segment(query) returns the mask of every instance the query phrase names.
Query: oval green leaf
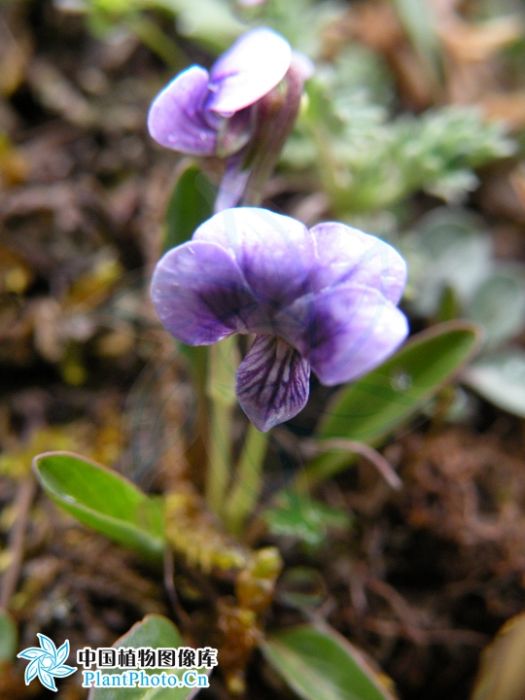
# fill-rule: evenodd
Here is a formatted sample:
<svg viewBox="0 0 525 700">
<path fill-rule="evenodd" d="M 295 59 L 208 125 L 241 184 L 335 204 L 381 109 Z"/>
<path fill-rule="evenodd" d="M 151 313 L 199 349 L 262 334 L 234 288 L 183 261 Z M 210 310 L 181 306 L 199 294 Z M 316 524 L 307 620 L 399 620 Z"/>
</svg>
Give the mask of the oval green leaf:
<svg viewBox="0 0 525 700">
<path fill-rule="evenodd" d="M 459 322 L 450 322 L 438 325 L 416 336 L 389 360 L 351 385 L 338 392 L 328 407 L 317 433 L 320 438 L 342 437 L 351 440 L 365 442 L 374 441 L 395 429 L 417 410 L 449 379 L 462 367 L 476 349 L 479 338 L 479 330 L 474 324 Z"/>
<path fill-rule="evenodd" d="M 525 612 L 505 623 L 493 642 L 483 653 L 479 672 L 472 695 L 470 700 L 522 700 L 525 696 L 525 666 L 523 662 L 525 658 Z"/>
<path fill-rule="evenodd" d="M 342 438 L 368 444 L 375 444 L 399 427 L 424 406 L 440 388 L 456 374 L 471 357 L 479 345 L 481 331 L 475 324 L 459 321 L 453 321 L 437 325 L 415 336 L 398 352 L 379 367 L 352 384 L 340 390 L 329 404 L 317 430 L 318 439 Z M 317 458 L 301 474 L 300 482 L 311 484 L 334 474 L 348 464 L 348 455 L 333 453 Z"/>
<path fill-rule="evenodd" d="M 500 265 L 491 275 L 484 279 L 482 283 L 475 292 L 470 302 L 465 309 L 466 316 L 483 327 L 485 332 L 485 347 L 495 347 L 517 335 L 523 330 L 525 323 L 525 276 L 522 269 Z"/>
<path fill-rule="evenodd" d="M 112 645 L 117 648 L 121 647 L 136 648 L 140 647 L 159 648 L 177 648 L 185 646 L 184 642 L 177 628 L 169 619 L 157 614 L 146 615 L 143 620 L 137 623 L 124 635 Z M 203 688 L 179 688 L 103 688 L 91 689 L 88 700 L 190 700 Z M 184 671 L 173 672 L 169 669 L 163 672 L 180 676 Z M 103 671 L 112 674 L 122 672 L 120 669 Z M 147 673 L 155 673 L 154 669 Z"/>
<path fill-rule="evenodd" d="M 437 22 L 431 5 L 417 0 L 394 0 L 394 6 L 415 48 L 425 63 L 431 77 L 439 84 L 442 77 L 443 70 L 440 39 L 437 30 Z"/>
<path fill-rule="evenodd" d="M 263 511 L 262 516 L 271 534 L 283 537 L 291 537 L 299 540 L 312 547 L 319 547 L 324 543 L 331 529 L 342 530 L 348 529 L 352 522 L 351 517 L 346 509 L 332 507 L 305 494 L 289 489 L 281 493 L 272 506 Z"/>
<path fill-rule="evenodd" d="M 503 351 L 486 356 L 476 361 L 466 372 L 464 378 L 465 383 L 486 399 L 501 409 L 525 418 L 525 352 L 519 349 Z"/>
<path fill-rule="evenodd" d="M 491 248 L 491 239 L 478 219 L 465 211 L 448 208 L 438 208 L 418 222 L 417 229 L 402 241 L 404 252 L 409 264 L 409 285 L 408 300 L 410 308 L 414 309 L 418 315 L 429 317 L 435 315 L 441 298 L 445 289 L 451 289 L 459 305 L 472 298 L 483 281 L 490 275 L 492 267 Z"/>
<path fill-rule="evenodd" d="M 198 226 L 212 215 L 214 202 L 216 194 L 215 189 L 211 183 L 197 165 L 190 162 L 181 172 L 174 186 L 167 208 L 163 246 L 165 251 L 189 240 Z"/>
<path fill-rule="evenodd" d="M 216 196 L 216 189 L 197 165 L 193 162 L 188 160 L 183 165 L 179 173 L 168 203 L 166 214 L 163 241 L 164 252 L 188 241 L 198 227 L 202 223 L 212 215 L 214 203 Z M 204 390 L 203 384 L 206 374 L 207 348 L 196 346 L 188 346 L 181 343 L 177 345 L 181 352 L 187 359 L 196 386 L 201 394 Z"/>
<path fill-rule="evenodd" d="M 15 624 L 10 615 L 4 610 L 0 610 L 0 663 L 11 661 L 14 657 L 16 652 L 17 638 L 17 632 Z"/>
<path fill-rule="evenodd" d="M 384 676 L 379 676 L 365 660 L 362 654 L 334 631 L 328 628 L 318 628 L 308 624 L 271 635 L 262 643 L 261 650 L 270 664 L 296 693 L 305 700 L 391 700 L 395 697 L 388 686 L 392 683 Z"/>
<path fill-rule="evenodd" d="M 136 551 L 151 560 L 161 560 L 164 549 L 164 533 L 163 510 L 161 502 L 144 494 L 134 485 L 119 475 L 81 456 L 67 452 L 49 452 L 36 456 L 33 463 L 35 473 L 39 482 L 50 498 L 61 508 L 73 516 L 80 522 L 103 534 L 114 541 Z"/>
</svg>

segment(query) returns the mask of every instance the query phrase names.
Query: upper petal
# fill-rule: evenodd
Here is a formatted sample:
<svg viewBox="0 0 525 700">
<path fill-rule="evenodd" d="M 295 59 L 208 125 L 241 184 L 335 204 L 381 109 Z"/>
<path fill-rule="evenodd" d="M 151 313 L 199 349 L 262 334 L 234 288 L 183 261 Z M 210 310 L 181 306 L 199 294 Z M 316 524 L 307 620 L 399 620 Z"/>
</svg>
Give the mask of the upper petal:
<svg viewBox="0 0 525 700">
<path fill-rule="evenodd" d="M 294 219 L 259 208 L 240 207 L 221 211 L 199 227 L 195 233 L 193 239 L 214 242 L 229 250 L 235 258 L 259 305 L 259 309 L 271 320 L 274 313 L 309 291 L 310 273 L 314 259 L 314 253 L 311 236 L 305 226 Z M 272 327 L 262 328 L 252 325 L 249 330 L 263 332 L 271 332 Z"/>
<path fill-rule="evenodd" d="M 213 65 L 210 72 L 210 89 L 212 93 L 207 101 L 207 107 L 214 112 L 229 115 L 258 101 L 279 83 L 285 75 L 290 65 L 292 52 L 289 44 L 282 36 L 267 28 L 257 28 L 241 36 Z"/>
<path fill-rule="evenodd" d="M 191 241 L 168 251 L 158 263 L 154 272 L 151 285 L 151 296 L 157 313 L 162 323 L 173 336 L 189 345 L 201 345 L 212 344 L 233 333 L 245 329 L 244 317 L 252 312 L 255 302 L 232 256 L 218 244 L 201 241 Z"/>
<path fill-rule="evenodd" d="M 317 268 L 314 273 L 313 288 L 319 290 L 331 286 L 348 282 L 374 287 L 395 305 L 401 297 L 406 283 L 407 270 L 405 262 L 399 253 L 389 244 L 376 237 L 340 223 L 326 222 L 317 225 L 310 230 L 316 244 Z"/>
<path fill-rule="evenodd" d="M 296 350 L 282 340 L 271 336 L 258 336 L 238 368 L 237 377 L 237 393 L 240 405 L 250 420 L 260 431 L 265 432 L 277 424 L 287 421 L 301 411 L 308 400 L 310 368 L 308 362 L 302 358 Z"/>
<path fill-rule="evenodd" d="M 368 372 L 392 354 L 408 334 L 407 320 L 403 313 L 377 290 L 366 286 L 356 285 L 352 283 L 326 289 L 320 292 L 304 296 L 279 314 L 277 320 L 282 336 L 296 348 L 309 362 L 321 382 L 326 385 L 333 385 L 352 380 Z"/>
<path fill-rule="evenodd" d="M 208 94 L 209 73 L 203 68 L 198 66 L 191 66 L 173 79 L 154 99 L 150 107 L 147 120 L 149 133 L 160 145 L 191 155 L 213 155 L 215 151 L 217 134 L 216 129 L 204 119 L 203 106 Z"/>
</svg>

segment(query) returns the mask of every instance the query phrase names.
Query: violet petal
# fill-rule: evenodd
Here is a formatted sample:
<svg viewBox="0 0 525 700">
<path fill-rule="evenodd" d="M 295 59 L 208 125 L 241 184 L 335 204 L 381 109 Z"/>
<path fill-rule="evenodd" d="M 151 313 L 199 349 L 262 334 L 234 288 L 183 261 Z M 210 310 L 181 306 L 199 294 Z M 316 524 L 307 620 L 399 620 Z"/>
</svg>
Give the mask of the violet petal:
<svg viewBox="0 0 525 700">
<path fill-rule="evenodd" d="M 237 374 L 237 394 L 241 407 L 253 424 L 262 432 L 266 432 L 277 424 L 284 422 L 298 414 L 306 404 L 309 392 L 310 367 L 307 361 L 300 356 L 298 352 L 281 339 L 270 336 L 257 336 L 252 346 L 240 365 Z"/>
<path fill-rule="evenodd" d="M 214 155 L 216 147 L 217 132 L 204 118 L 203 106 L 208 94 L 209 73 L 201 66 L 191 66 L 173 79 L 153 100 L 148 115 L 148 129 L 151 137 L 161 145 L 166 147 L 190 155 L 205 156 Z"/>
<path fill-rule="evenodd" d="M 282 36 L 267 28 L 257 28 L 243 35 L 215 62 L 210 71 L 210 94 L 206 107 L 212 111 L 228 116 L 256 102 L 273 89 L 284 77 L 290 65 L 292 52 L 289 44 Z"/>
<path fill-rule="evenodd" d="M 221 211 L 199 227 L 193 236 L 193 240 L 204 240 L 216 243 L 231 251 L 258 302 L 260 311 L 271 316 L 273 312 L 282 308 L 309 291 L 310 272 L 314 255 L 312 239 L 304 225 L 294 219 L 259 208 L 241 207 Z M 254 332 L 271 332 L 272 328 L 261 328 L 254 326 L 250 328 Z"/>
<path fill-rule="evenodd" d="M 190 345 L 205 345 L 214 343 L 234 333 L 245 331 L 244 316 L 250 314 L 255 302 L 236 263 L 229 253 L 217 244 L 200 241 L 192 241 L 177 247 L 166 253 L 156 266 L 151 285 L 151 296 L 157 313 L 164 326 L 174 337 Z"/>
<path fill-rule="evenodd" d="M 318 290 L 335 285 L 349 282 L 375 288 L 394 304 L 398 304 L 403 292 L 407 274 L 405 261 L 393 247 L 376 237 L 340 223 L 326 222 L 313 227 L 310 231 L 315 240 L 318 263 L 313 278 L 313 290 Z"/>
<path fill-rule="evenodd" d="M 377 290 L 369 287 L 349 283 L 304 296 L 279 314 L 276 319 L 280 332 L 309 362 L 322 384 L 330 386 L 355 379 L 378 365 L 396 350 L 408 333 L 407 319 L 401 311 Z"/>
<path fill-rule="evenodd" d="M 250 170 L 244 167 L 245 151 L 239 153 L 230 157 L 226 164 L 225 171 L 220 184 L 215 203 L 215 213 L 231 207 L 235 207 L 242 197 L 246 187 L 250 174 Z"/>
<path fill-rule="evenodd" d="M 221 158 L 227 157 L 233 154 L 237 154 L 242 148 L 248 144 L 253 134 L 254 120 L 254 110 L 247 108 L 235 113 L 231 118 L 225 119 L 215 116 L 220 122 L 217 128 L 216 155 Z M 209 111 L 208 114 L 214 114 Z"/>
</svg>

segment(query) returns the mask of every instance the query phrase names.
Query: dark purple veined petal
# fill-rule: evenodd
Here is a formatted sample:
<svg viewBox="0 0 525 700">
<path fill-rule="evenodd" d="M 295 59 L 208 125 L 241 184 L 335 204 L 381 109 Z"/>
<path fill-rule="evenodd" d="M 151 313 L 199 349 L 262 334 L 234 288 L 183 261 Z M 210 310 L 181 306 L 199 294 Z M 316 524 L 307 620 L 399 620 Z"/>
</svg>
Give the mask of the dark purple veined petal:
<svg viewBox="0 0 525 700">
<path fill-rule="evenodd" d="M 323 384 L 330 386 L 355 379 L 378 365 L 394 352 L 408 334 L 407 319 L 399 309 L 376 289 L 351 283 L 338 286 L 305 296 L 280 313 L 276 320 L 278 324 L 278 332 L 289 342 L 310 362 L 312 369 Z"/>
<path fill-rule="evenodd" d="M 310 271 L 315 260 L 311 236 L 304 225 L 294 219 L 259 208 L 241 207 L 221 211 L 199 227 L 193 236 L 193 240 L 204 240 L 216 243 L 231 251 L 257 300 L 261 313 L 270 318 L 275 313 L 309 291 Z M 271 327 L 253 325 L 249 328 L 252 332 L 271 333 Z"/>
<path fill-rule="evenodd" d="M 256 102 L 273 89 L 284 77 L 290 65 L 292 52 L 289 44 L 282 36 L 267 28 L 257 28 L 243 35 L 215 62 L 210 71 L 210 94 L 206 106 L 210 110 L 228 116 Z"/>
<path fill-rule="evenodd" d="M 214 343 L 236 332 L 245 332 L 244 318 L 253 312 L 255 301 L 235 261 L 229 253 L 217 244 L 200 241 L 192 241 L 177 247 L 166 253 L 156 266 L 151 285 L 151 297 L 157 313 L 165 328 L 176 338 L 190 345 L 205 345 Z"/>
<path fill-rule="evenodd" d="M 209 74 L 205 69 L 199 66 L 192 66 L 177 76 L 156 96 L 151 105 L 148 115 L 148 129 L 152 138 L 163 146 L 190 155 L 205 156 L 214 155 L 216 148 L 217 131 L 205 119 L 204 106 L 208 93 Z"/>
<path fill-rule="evenodd" d="M 315 241 L 317 263 L 313 275 L 313 290 L 320 290 L 338 284 L 348 283 L 357 284 L 375 288 L 394 304 L 398 303 L 405 287 L 407 274 L 405 261 L 393 247 L 376 237 L 340 223 L 326 222 L 313 227 L 310 231 Z"/>
<path fill-rule="evenodd" d="M 290 419 L 299 413 L 306 404 L 309 393 L 309 385 L 310 367 L 307 361 L 300 356 L 298 352 L 281 339 L 270 336 L 258 336 L 240 365 L 237 374 L 237 394 L 241 407 L 254 425 L 262 432 L 266 432 L 276 425 Z"/>
</svg>

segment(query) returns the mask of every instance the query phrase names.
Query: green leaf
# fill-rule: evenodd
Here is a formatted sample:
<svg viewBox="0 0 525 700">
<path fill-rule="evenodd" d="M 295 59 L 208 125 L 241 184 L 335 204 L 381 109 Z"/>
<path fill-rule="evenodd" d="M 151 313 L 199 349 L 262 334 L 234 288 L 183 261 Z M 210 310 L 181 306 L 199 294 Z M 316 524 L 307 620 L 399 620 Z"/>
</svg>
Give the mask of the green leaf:
<svg viewBox="0 0 525 700">
<path fill-rule="evenodd" d="M 17 642 L 17 632 L 15 624 L 10 615 L 4 610 L 0 610 L 0 663 L 10 661 L 15 657 Z"/>
<path fill-rule="evenodd" d="M 228 0 L 199 0 L 197 11 L 194 0 L 155 0 L 154 4 L 176 15 L 177 19 L 177 30 L 181 34 L 216 52 L 224 50 L 243 32 L 248 28 L 236 17 Z"/>
<path fill-rule="evenodd" d="M 437 320 L 442 322 L 454 320 L 461 316 L 459 301 L 454 289 L 450 286 L 446 285 L 443 290 L 441 295 L 437 312 Z"/>
<path fill-rule="evenodd" d="M 120 544 L 135 550 L 147 558 L 153 560 L 161 560 L 164 548 L 164 536 L 163 509 L 160 501 L 145 495 L 134 485 L 116 473 L 78 455 L 67 452 L 48 452 L 35 457 L 33 464 L 36 475 L 41 485 L 49 496 L 58 506 L 72 515 L 79 521 Z"/>
<path fill-rule="evenodd" d="M 493 404 L 504 410 L 525 418 L 525 354 L 523 350 L 516 349 L 503 351 L 486 356 L 478 360 L 468 369 L 463 378 L 464 382 Z"/>
<path fill-rule="evenodd" d="M 498 345 L 518 334 L 525 327 L 525 273 L 523 269 L 511 268 L 501 266 L 485 279 L 475 292 L 471 302 L 465 309 L 465 313 L 468 318 L 483 326 L 485 333 L 485 345 L 493 347 Z"/>
<path fill-rule="evenodd" d="M 434 393 L 464 365 L 478 345 L 479 330 L 474 324 L 458 321 L 440 324 L 415 336 L 389 360 L 351 385 L 338 392 L 327 409 L 326 414 L 317 432 L 320 438 L 341 437 L 355 441 L 370 442 L 382 437 L 391 432 L 423 406 Z"/>
<path fill-rule="evenodd" d="M 432 78 L 437 81 L 442 75 L 442 67 L 440 45 L 440 40 L 436 30 L 437 23 L 431 5 L 420 0 L 394 0 L 394 5 L 403 24 L 415 48 L 425 62 Z"/>
<path fill-rule="evenodd" d="M 317 437 L 321 439 L 340 438 L 374 445 L 404 423 L 424 406 L 439 389 L 457 373 L 474 353 L 479 343 L 480 335 L 477 326 L 467 322 L 455 321 L 437 325 L 415 336 L 389 360 L 351 385 L 337 392 L 327 409 L 317 431 Z M 340 471 L 349 461 L 348 455 L 333 453 L 313 460 L 300 475 L 299 482 L 311 485 Z"/>
<path fill-rule="evenodd" d="M 215 196 L 215 189 L 197 165 L 189 163 L 181 172 L 172 192 L 168 205 L 166 215 L 166 223 L 163 246 L 165 251 L 189 240 L 198 226 L 212 215 Z"/>
<path fill-rule="evenodd" d="M 137 623 L 124 635 L 113 644 L 114 648 L 125 647 L 176 648 L 186 646 L 177 628 L 169 619 L 157 614 L 146 615 L 143 620 Z M 182 688 L 131 688 L 127 689 L 107 688 L 99 688 L 90 690 L 89 700 L 189 700 L 198 693 L 200 689 Z M 104 670 L 108 673 L 119 673 L 119 669 L 114 670 Z M 175 675 L 180 676 L 185 671 L 178 671 Z M 164 669 L 164 673 L 171 673 L 171 671 Z M 146 671 L 153 674 L 155 669 Z"/>
<path fill-rule="evenodd" d="M 322 51 L 323 37 L 330 26 L 335 26 L 340 21 L 346 7 L 338 0 L 324 0 L 320 2 L 313 0 L 272 0 L 260 3 L 258 7 L 245 8 L 246 14 L 250 9 L 253 14 L 257 13 L 258 23 L 274 28 L 287 39 L 294 49 L 311 57 L 319 56 Z"/>
<path fill-rule="evenodd" d="M 435 314 L 445 289 L 450 288 L 454 293 L 458 302 L 468 301 L 491 272 L 491 240 L 478 219 L 463 210 L 439 208 L 423 218 L 419 223 L 415 232 L 407 236 L 403 244 L 409 265 L 409 303 L 418 315 L 429 316 Z"/>
<path fill-rule="evenodd" d="M 483 653 L 480 668 L 473 692 L 470 700 L 522 700 L 525 696 L 525 666 L 523 662 L 525 655 L 525 612 L 509 620 L 500 631 L 493 642 Z"/>
<path fill-rule="evenodd" d="M 305 700 L 388 700 L 394 697 L 388 688 L 384 686 L 385 677 L 379 678 L 364 660 L 362 654 L 331 629 L 305 625 L 271 635 L 262 643 L 261 648 L 267 660 L 297 694 Z"/>
<path fill-rule="evenodd" d="M 281 494 L 276 504 L 266 510 L 262 515 L 271 533 L 276 535 L 294 537 L 313 547 L 317 547 L 323 543 L 330 529 L 341 529 L 348 528 L 351 522 L 351 517 L 347 511 L 331 507 L 321 502 L 314 500 L 308 496 L 292 490 L 288 490 Z"/>
<path fill-rule="evenodd" d="M 172 192 L 167 209 L 163 245 L 164 252 L 189 240 L 199 225 L 212 215 L 216 192 L 214 187 L 198 166 L 188 160 L 180 173 Z M 179 343 L 178 347 L 187 360 L 195 384 L 201 397 L 204 391 L 204 387 L 208 349 L 204 347 L 194 346 L 189 346 Z"/>
<path fill-rule="evenodd" d="M 294 607 L 303 610 L 307 609 L 318 608 L 326 601 L 327 595 L 326 586 L 322 573 L 318 570 L 311 567 L 301 566 L 286 567 L 279 579 L 279 583 L 276 595 L 276 600 L 288 606 Z"/>
</svg>

